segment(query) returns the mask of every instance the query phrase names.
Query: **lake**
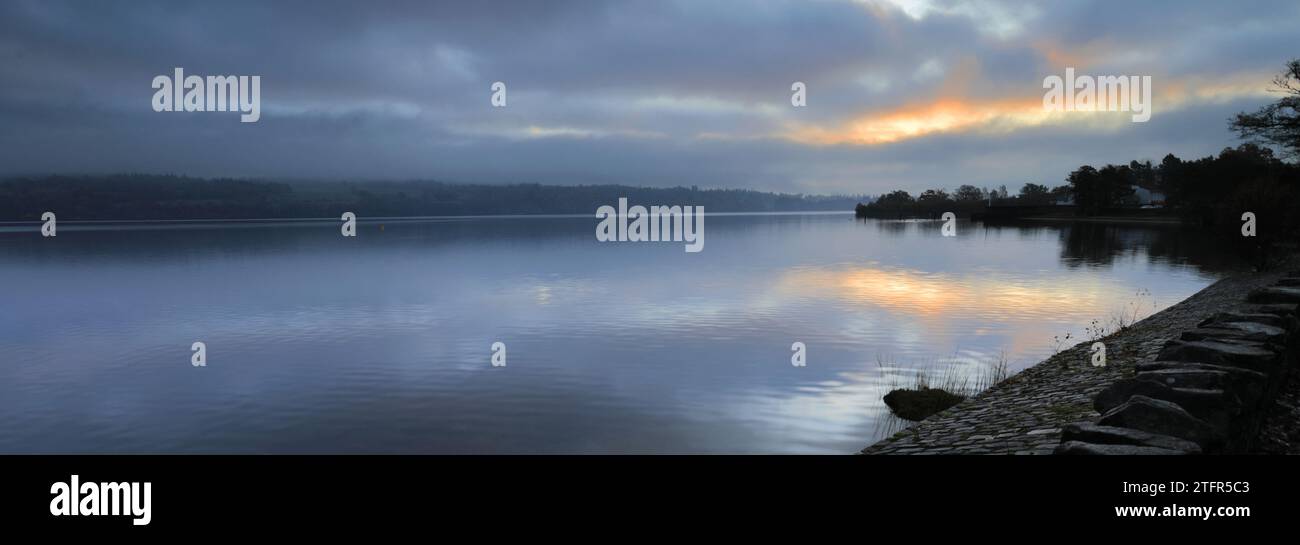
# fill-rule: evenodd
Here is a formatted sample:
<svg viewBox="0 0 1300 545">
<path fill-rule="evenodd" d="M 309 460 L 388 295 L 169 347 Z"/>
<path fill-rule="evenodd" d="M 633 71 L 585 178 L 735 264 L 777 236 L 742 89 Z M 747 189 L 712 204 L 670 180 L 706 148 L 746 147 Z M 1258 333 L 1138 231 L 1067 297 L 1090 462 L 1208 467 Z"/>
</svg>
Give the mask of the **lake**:
<svg viewBox="0 0 1300 545">
<path fill-rule="evenodd" d="M 682 243 L 597 242 L 594 217 L 433 218 L 362 221 L 356 238 L 341 237 L 338 221 L 59 225 L 57 238 L 42 238 L 36 225 L 0 227 L 0 453 L 852 453 L 880 438 L 890 426 L 883 393 L 924 373 L 977 377 L 1001 359 L 1017 371 L 1086 338 L 1085 326 L 1168 307 L 1213 282 L 1224 266 L 1212 244 L 1171 227 L 1076 225 L 1001 228 L 960 222 L 955 238 L 941 236 L 939 222 L 859 220 L 848 214 L 709 214 L 702 253 L 686 253 Z M 206 344 L 206 367 L 191 366 L 191 345 Z M 806 346 L 804 367 L 790 363 L 795 341 Z M 493 366 L 491 346 L 504 343 L 505 366 Z"/>
</svg>

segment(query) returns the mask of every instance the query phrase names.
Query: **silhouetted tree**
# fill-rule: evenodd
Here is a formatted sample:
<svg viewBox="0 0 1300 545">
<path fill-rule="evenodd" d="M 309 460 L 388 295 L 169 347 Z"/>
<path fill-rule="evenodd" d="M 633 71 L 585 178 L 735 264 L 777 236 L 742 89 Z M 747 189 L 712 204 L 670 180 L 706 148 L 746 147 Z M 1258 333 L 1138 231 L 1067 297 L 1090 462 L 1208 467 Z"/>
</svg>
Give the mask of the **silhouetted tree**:
<svg viewBox="0 0 1300 545">
<path fill-rule="evenodd" d="M 1166 196 L 1166 203 L 1170 206 L 1179 206 L 1184 202 L 1185 198 L 1184 188 L 1182 184 L 1183 178 L 1183 161 L 1179 158 L 1172 154 L 1168 154 L 1162 160 L 1160 166 L 1156 169 L 1157 185 L 1158 189 Z"/>
<path fill-rule="evenodd" d="M 1108 165 L 1099 170 L 1091 166 L 1085 165 L 1071 173 L 1067 179 L 1070 184 L 1076 203 L 1084 214 L 1095 215 L 1120 203 L 1122 199 L 1133 193 L 1131 172 L 1127 166 Z"/>
<path fill-rule="evenodd" d="M 1068 184 L 1054 187 L 1051 191 L 1051 195 L 1053 202 L 1065 202 L 1070 200 L 1074 197 L 1070 186 Z"/>
<path fill-rule="evenodd" d="M 904 206 L 909 205 L 915 202 L 914 198 L 906 191 L 902 190 L 896 190 L 892 192 L 881 196 L 876 202 L 883 206 Z"/>
<path fill-rule="evenodd" d="M 1243 138 L 1247 138 L 1278 146 L 1286 153 L 1293 157 L 1300 156 L 1300 59 L 1293 59 L 1288 63 L 1285 71 L 1274 78 L 1274 86 L 1286 95 L 1274 103 L 1265 106 L 1253 113 L 1239 113 L 1229 124 Z"/>
<path fill-rule="evenodd" d="M 943 189 L 928 189 L 918 196 L 917 203 L 929 206 L 934 205 L 938 205 L 952 201 L 951 197 Z"/>
<path fill-rule="evenodd" d="M 984 191 L 979 188 L 972 185 L 962 185 L 954 192 L 954 199 L 957 201 L 978 201 L 983 200 L 985 195 Z"/>
<path fill-rule="evenodd" d="M 1135 159 L 1129 163 L 1128 167 L 1133 184 L 1139 187 L 1150 190 L 1158 190 L 1156 172 L 1152 164 L 1149 160 L 1140 162 Z"/>
<path fill-rule="evenodd" d="M 1020 200 L 1023 204 L 1049 204 L 1052 200 L 1049 188 L 1044 185 L 1032 183 L 1026 183 L 1021 189 L 1018 196 Z"/>
</svg>

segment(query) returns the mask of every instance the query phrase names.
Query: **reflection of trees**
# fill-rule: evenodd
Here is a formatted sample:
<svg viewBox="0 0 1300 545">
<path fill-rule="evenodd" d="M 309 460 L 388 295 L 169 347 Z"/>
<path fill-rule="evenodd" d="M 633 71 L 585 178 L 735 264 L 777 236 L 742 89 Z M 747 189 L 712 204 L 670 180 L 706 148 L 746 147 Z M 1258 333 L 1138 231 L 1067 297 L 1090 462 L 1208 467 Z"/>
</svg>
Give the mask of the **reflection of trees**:
<svg viewBox="0 0 1300 545">
<path fill-rule="evenodd" d="M 1111 265 L 1117 258 L 1142 259 L 1154 262 L 1193 266 L 1206 271 L 1223 271 L 1240 267 L 1247 262 L 1242 257 L 1249 255 L 1230 239 L 1226 240 L 1206 231 L 1177 225 L 1108 224 L 1083 222 L 1059 224 L 1055 223 L 985 224 L 974 222 L 985 232 L 1011 232 L 1023 240 L 1032 241 L 1047 233 L 1056 233 L 1060 242 L 1060 260 L 1068 267 L 1102 267 Z M 872 221 L 880 232 L 896 236 L 904 234 L 911 222 Z"/>
<path fill-rule="evenodd" d="M 1084 265 L 1098 266 L 1111 264 L 1115 258 L 1136 249 L 1140 243 L 1140 238 L 1131 235 L 1121 235 L 1119 229 L 1113 226 L 1095 224 L 1077 223 L 1063 227 L 1059 234 L 1062 260 L 1066 266 L 1073 267 Z"/>
<path fill-rule="evenodd" d="M 1154 226 L 1110 225 L 1094 223 L 1076 223 L 1060 227 L 1061 260 L 1067 267 L 1090 266 L 1108 266 L 1117 258 L 1125 257 L 1136 258 L 1145 255 L 1149 261 L 1191 265 L 1203 270 L 1212 271 L 1232 268 L 1241 264 L 1237 254 L 1229 243 L 1203 232 L 1174 226 Z"/>
<path fill-rule="evenodd" d="M 874 225 L 878 231 L 891 236 L 899 236 L 907 232 L 909 228 L 913 223 L 908 221 L 865 220 Z"/>
</svg>

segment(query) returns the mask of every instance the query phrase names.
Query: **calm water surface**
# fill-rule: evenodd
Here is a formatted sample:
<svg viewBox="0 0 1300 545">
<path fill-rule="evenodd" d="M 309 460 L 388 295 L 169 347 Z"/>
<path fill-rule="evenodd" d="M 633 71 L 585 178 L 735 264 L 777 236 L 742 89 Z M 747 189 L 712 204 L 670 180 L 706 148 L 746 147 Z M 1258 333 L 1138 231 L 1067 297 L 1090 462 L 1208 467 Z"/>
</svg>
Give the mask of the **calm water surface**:
<svg viewBox="0 0 1300 545">
<path fill-rule="evenodd" d="M 1053 336 L 1080 337 L 1091 320 L 1104 320 L 1137 304 L 1146 312 L 1175 303 L 1215 280 L 1214 248 L 1168 228 L 1094 226 L 1002 227 L 962 224 L 956 238 L 940 237 L 939 223 L 862 221 L 847 215 L 710 215 L 705 225 L 705 251 L 688 255 L 680 243 L 598 243 L 593 218 L 475 218 L 361 223 L 357 238 L 342 238 L 336 222 L 229 224 L 59 226 L 58 237 L 43 240 L 34 225 L 0 229 L 0 452 L 851 453 L 879 438 L 886 423 L 882 394 L 921 371 L 977 375 L 1004 352 L 1014 371 L 1053 353 Z M 507 367 L 491 367 L 489 347 L 497 340 L 507 345 Z M 790 345 L 797 340 L 807 345 L 807 367 L 792 367 Z M 207 343 L 207 367 L 189 365 L 193 341 Z"/>
</svg>

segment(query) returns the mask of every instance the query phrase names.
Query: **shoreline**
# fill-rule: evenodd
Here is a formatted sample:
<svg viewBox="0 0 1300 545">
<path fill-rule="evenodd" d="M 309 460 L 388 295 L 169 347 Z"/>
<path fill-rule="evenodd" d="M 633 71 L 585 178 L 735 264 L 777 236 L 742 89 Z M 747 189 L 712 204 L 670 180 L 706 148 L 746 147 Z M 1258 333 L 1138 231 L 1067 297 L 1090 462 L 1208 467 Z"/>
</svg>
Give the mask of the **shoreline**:
<svg viewBox="0 0 1300 545">
<path fill-rule="evenodd" d="M 295 223 L 337 223 L 341 220 L 336 217 L 285 217 L 281 218 L 222 218 L 200 219 L 101 219 L 97 220 L 77 219 L 58 219 L 59 225 L 133 225 L 210 224 L 272 224 Z M 593 218 L 593 213 L 542 213 L 540 214 L 518 214 L 395 216 L 358 217 L 358 223 L 368 223 L 380 221 L 405 222 L 417 222 L 434 220 L 489 219 L 558 219 Z M 839 210 L 805 210 L 803 211 L 741 211 L 703 212 L 706 217 L 754 216 L 848 215 L 853 213 Z M 0 227 L 18 227 L 39 226 L 45 222 L 38 220 L 0 220 Z"/>
<path fill-rule="evenodd" d="M 1079 216 L 1069 215 L 1051 216 L 1032 216 L 997 218 L 991 218 L 978 214 L 957 215 L 957 217 L 994 226 L 1049 223 L 1058 224 L 1086 223 L 1116 225 L 1143 225 L 1180 226 L 1189 224 L 1184 219 L 1174 215 L 1126 216 Z M 937 215 L 891 216 L 866 216 L 854 215 L 861 220 L 906 221 L 911 220 L 940 221 Z"/>
<path fill-rule="evenodd" d="M 1027 368 L 979 394 L 862 449 L 861 454 L 1051 454 L 1060 442 L 1062 427 L 1067 424 L 1099 417 L 1092 404 L 1096 394 L 1119 379 L 1131 377 L 1138 363 L 1154 361 L 1165 343 L 1214 313 L 1238 305 L 1252 289 L 1269 285 L 1285 275 L 1282 270 L 1261 273 L 1241 272 L 1225 277 L 1187 298 L 1148 317 L 1121 331 L 1100 339 L 1107 346 L 1107 366 L 1091 367 L 1089 350 L 1092 340 L 1079 343 Z"/>
<path fill-rule="evenodd" d="M 1135 217 L 1113 216 L 1098 216 L 1062 217 L 1042 216 L 1040 217 L 1028 217 L 1020 218 L 1016 221 L 1031 223 L 1097 223 L 1121 225 L 1125 224 L 1146 225 L 1181 225 L 1185 223 L 1182 219 L 1172 216 Z"/>
</svg>

